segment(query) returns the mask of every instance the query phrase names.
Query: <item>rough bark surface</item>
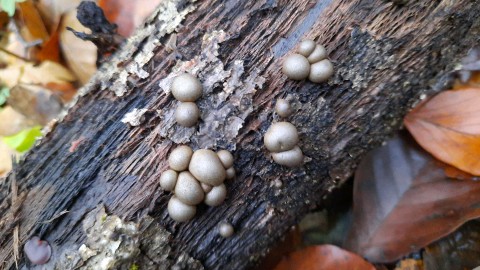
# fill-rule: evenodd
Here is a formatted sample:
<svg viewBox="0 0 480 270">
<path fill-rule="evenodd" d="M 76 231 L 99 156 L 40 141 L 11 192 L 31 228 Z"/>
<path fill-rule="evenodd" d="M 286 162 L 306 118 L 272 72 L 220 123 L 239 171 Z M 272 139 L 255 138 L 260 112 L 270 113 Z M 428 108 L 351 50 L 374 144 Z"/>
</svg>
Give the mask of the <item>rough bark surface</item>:
<svg viewBox="0 0 480 270">
<path fill-rule="evenodd" d="M 221 269 L 243 269 L 255 265 L 274 243 L 307 212 L 319 206 L 324 198 L 350 176 L 360 157 L 400 127 L 404 113 L 426 93 L 431 93 L 445 88 L 451 80 L 450 72 L 471 47 L 478 43 L 480 34 L 480 2 L 470 0 L 419 0 L 400 5 L 390 1 L 374 0 L 277 1 L 273 0 L 245 1 L 230 0 L 197 2 L 166 0 L 109 63 L 105 63 L 65 115 L 15 169 L 18 196 L 16 205 L 12 205 L 11 187 L 13 175 L 3 182 L 0 191 L 0 214 L 5 217 L 0 224 L 0 258 L 5 268 L 14 268 L 12 231 L 18 225 L 21 244 L 35 234 L 52 243 L 53 256 L 46 268 L 68 269 L 86 266 L 101 252 L 93 246 L 94 231 L 102 231 L 112 224 L 118 240 L 118 234 L 126 235 L 121 245 L 132 246 L 123 260 L 116 258 L 115 268 L 128 268 L 135 264 L 152 269 L 165 267 Z M 192 221 L 178 225 L 167 216 L 166 204 L 170 195 L 159 187 L 158 177 L 166 168 L 166 158 L 170 150 L 183 142 L 195 148 L 230 149 L 235 155 L 236 180 L 227 182 L 228 199 L 219 207 L 201 207 Z M 301 148 L 309 159 L 303 168 L 289 169 L 274 164 L 262 144 L 262 137 L 269 125 L 278 119 L 272 109 L 276 99 L 289 95 L 295 100 L 296 112 L 289 119 L 301 132 Z M 282 58 L 304 37 L 325 45 L 335 65 L 335 75 L 328 83 L 318 84 L 288 80 L 280 71 Z M 204 96 L 197 102 L 202 112 L 202 120 L 196 128 L 180 128 L 171 119 L 177 102 L 168 94 L 168 86 L 174 76 L 183 70 L 196 74 L 204 84 Z M 226 220 L 235 227 L 235 235 L 227 240 L 217 236 L 216 225 Z M 84 245 L 98 254 L 90 257 L 78 250 Z M 284 186 L 276 188 L 273 184 L 274 179 L 282 181 Z M 19 262 L 20 266 L 30 267 L 22 255 Z M 176 37 L 176 48 L 171 46 Z M 159 244 L 154 247 L 147 242 Z"/>
</svg>

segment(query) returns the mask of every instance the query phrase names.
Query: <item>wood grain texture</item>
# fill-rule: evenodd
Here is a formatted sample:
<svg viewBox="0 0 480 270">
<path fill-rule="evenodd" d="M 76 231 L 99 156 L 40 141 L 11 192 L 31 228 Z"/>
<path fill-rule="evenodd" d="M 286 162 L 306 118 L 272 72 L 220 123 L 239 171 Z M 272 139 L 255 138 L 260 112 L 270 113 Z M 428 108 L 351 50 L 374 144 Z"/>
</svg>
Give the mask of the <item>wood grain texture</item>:
<svg viewBox="0 0 480 270">
<path fill-rule="evenodd" d="M 86 240 L 82 225 L 87 213 L 103 204 L 108 212 L 134 222 L 147 214 L 172 233 L 172 256 L 184 251 L 210 269 L 244 269 L 255 265 L 274 243 L 307 212 L 319 206 L 324 198 L 350 176 L 358 160 L 364 153 L 384 140 L 401 125 L 402 116 L 422 94 L 438 91 L 450 83 L 449 72 L 470 47 L 478 43 L 480 6 L 478 1 L 463 0 L 411 1 L 404 6 L 381 0 L 281 1 L 210 1 L 180 2 L 175 5 L 178 10 L 194 7 L 177 28 L 177 49 L 171 52 L 164 46 L 170 35 L 159 35 L 156 43 L 147 35 L 129 41 L 110 63 L 106 63 L 82 92 L 84 93 L 66 115 L 16 169 L 19 197 L 25 197 L 16 221 L 20 226 L 20 239 L 23 244 L 31 235 L 38 235 L 52 243 L 54 256 L 49 264 L 54 266 L 67 249 L 74 251 Z M 178 225 L 167 216 L 166 205 L 171 194 L 163 192 L 158 183 L 160 173 L 165 170 L 167 153 L 179 143 L 187 143 L 195 148 L 204 147 L 233 150 L 235 158 L 236 179 L 227 183 L 228 197 L 224 204 L 215 208 L 201 207 L 193 221 Z M 309 161 L 303 168 L 291 170 L 272 163 L 262 144 L 262 137 L 271 122 L 277 120 L 273 113 L 274 100 L 290 94 L 295 98 L 296 113 L 289 119 L 301 132 L 301 147 Z M 328 83 L 320 84 L 287 80 L 280 72 L 282 58 L 303 38 L 310 38 L 325 45 L 335 65 L 335 75 Z M 177 128 L 171 117 L 177 102 L 159 86 L 168 84 L 169 73 L 183 70 L 197 73 L 204 84 L 205 94 L 199 102 L 203 120 L 196 129 Z M 12 219 L 0 224 L 0 256 L 6 269 L 12 267 Z M 143 78 L 130 74 L 121 86 L 122 73 L 146 47 L 154 55 L 143 68 L 149 75 Z M 141 126 L 131 127 L 119 121 L 134 108 L 148 108 Z M 0 188 L 0 212 L 5 216 L 11 209 L 9 193 L 11 179 L 7 179 Z M 235 228 L 237 234 L 227 239 L 219 238 L 215 229 L 221 221 L 229 221 Z M 149 19 L 141 31 L 152 25 L 159 30 L 163 23 L 160 12 Z M 68 150 L 79 137 L 84 139 L 72 154 Z M 116 96 L 114 92 L 123 86 L 127 92 L 121 97 Z M 272 181 L 278 179 L 284 183 L 282 189 L 275 188 Z M 41 222 L 51 219 L 65 209 L 70 212 L 46 223 Z"/>
</svg>

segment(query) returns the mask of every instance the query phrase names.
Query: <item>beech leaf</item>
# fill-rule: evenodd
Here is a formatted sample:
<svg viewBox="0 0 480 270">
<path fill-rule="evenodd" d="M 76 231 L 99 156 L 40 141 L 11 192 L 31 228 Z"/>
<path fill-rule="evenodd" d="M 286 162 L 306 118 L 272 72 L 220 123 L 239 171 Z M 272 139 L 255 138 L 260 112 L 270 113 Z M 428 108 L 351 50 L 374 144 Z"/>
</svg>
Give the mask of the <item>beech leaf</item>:
<svg viewBox="0 0 480 270">
<path fill-rule="evenodd" d="M 406 116 L 404 120 L 405 125 L 418 143 L 426 150 L 438 159 L 442 161 L 474 175 L 480 176 L 480 105 L 480 89 L 472 88 L 459 91 L 445 91 L 435 96 L 431 99 L 419 105 Z"/>
<path fill-rule="evenodd" d="M 355 254 L 332 245 L 321 245 L 317 246 L 313 246 L 291 253 L 280 262 L 275 268 L 275 270 L 333 270 L 344 269 L 367 270 L 375 270 L 375 267 L 359 256 Z"/>
<path fill-rule="evenodd" d="M 361 162 L 355 174 L 353 217 L 352 227 L 346 244 L 348 248 L 374 262 L 391 262 L 401 257 L 417 250 L 450 233 L 468 220 L 480 217 L 480 183 L 472 181 L 461 181 L 449 179 L 445 176 L 443 169 L 436 160 L 414 143 L 411 138 L 401 135 L 389 140 L 385 145 L 369 153 Z"/>
</svg>

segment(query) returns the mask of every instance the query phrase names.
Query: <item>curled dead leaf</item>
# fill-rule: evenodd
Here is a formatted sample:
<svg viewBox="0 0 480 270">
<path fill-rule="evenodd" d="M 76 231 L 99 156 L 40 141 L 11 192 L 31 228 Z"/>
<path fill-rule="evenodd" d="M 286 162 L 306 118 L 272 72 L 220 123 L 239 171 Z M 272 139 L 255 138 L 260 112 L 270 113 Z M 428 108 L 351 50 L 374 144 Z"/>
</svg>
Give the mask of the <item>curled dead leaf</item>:
<svg viewBox="0 0 480 270">
<path fill-rule="evenodd" d="M 468 220 L 480 217 L 480 183 L 448 179 L 436 160 L 414 143 L 410 137 L 396 136 L 381 147 L 370 152 L 361 162 L 355 174 L 354 189 L 354 206 L 352 227 L 346 244 L 348 248 L 360 254 L 373 262 L 390 262 L 419 249 L 436 240 L 450 233 Z"/>
<path fill-rule="evenodd" d="M 459 91 L 446 91 L 439 94 L 418 106 L 407 115 L 404 120 L 405 125 L 418 143 L 435 157 L 442 161 L 474 175 L 480 176 L 480 105 L 480 89 L 472 88 Z"/>
<path fill-rule="evenodd" d="M 275 270 L 332 270 L 345 269 L 368 270 L 375 270 L 375 267 L 359 256 L 355 254 L 332 245 L 321 245 L 317 246 L 313 246 L 291 253 L 286 257 L 276 266 Z"/>
</svg>

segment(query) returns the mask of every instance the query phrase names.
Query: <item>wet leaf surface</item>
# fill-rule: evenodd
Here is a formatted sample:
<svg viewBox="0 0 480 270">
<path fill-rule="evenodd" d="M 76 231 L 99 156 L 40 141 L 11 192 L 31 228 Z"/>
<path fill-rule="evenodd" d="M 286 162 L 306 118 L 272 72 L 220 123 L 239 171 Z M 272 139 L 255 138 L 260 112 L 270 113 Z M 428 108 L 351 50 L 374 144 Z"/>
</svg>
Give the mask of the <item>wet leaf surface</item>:
<svg viewBox="0 0 480 270">
<path fill-rule="evenodd" d="M 449 179 L 445 176 L 443 168 L 439 166 L 437 161 L 413 142 L 411 138 L 401 135 L 389 140 L 385 145 L 369 153 L 361 162 L 355 174 L 354 191 L 354 216 L 350 233 L 347 242 L 347 247 L 373 262 L 391 262 L 421 248 L 453 231 L 466 221 L 480 216 L 480 183 L 472 181 L 461 181 Z"/>
<path fill-rule="evenodd" d="M 466 172 L 476 175 L 480 175 L 480 105 L 480 89 L 474 88 L 470 88 L 459 91 L 446 91 L 439 94 L 418 106 L 405 117 L 404 122 L 407 128 L 421 146 L 435 157 L 444 162 L 454 166 Z"/>
<path fill-rule="evenodd" d="M 320 245 L 318 246 L 313 246 L 291 253 L 286 257 L 276 266 L 275 270 L 337 270 L 344 269 L 367 270 L 375 270 L 374 266 L 367 262 L 362 257 L 333 245 Z"/>
</svg>

